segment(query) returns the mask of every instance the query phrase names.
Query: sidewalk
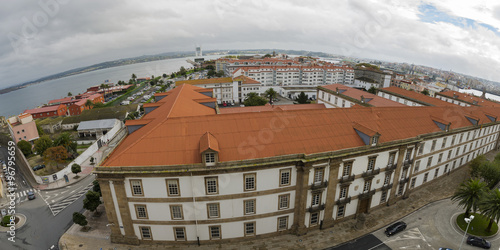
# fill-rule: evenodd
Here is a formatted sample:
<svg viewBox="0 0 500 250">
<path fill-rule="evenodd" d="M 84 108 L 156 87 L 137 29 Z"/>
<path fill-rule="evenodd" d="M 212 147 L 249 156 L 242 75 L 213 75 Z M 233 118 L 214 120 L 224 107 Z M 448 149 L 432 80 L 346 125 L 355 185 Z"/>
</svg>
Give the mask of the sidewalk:
<svg viewBox="0 0 500 250">
<path fill-rule="evenodd" d="M 408 199 L 398 201 L 397 203 L 390 206 L 373 210 L 366 216 L 366 223 L 363 229 L 355 229 L 356 219 L 351 219 L 338 223 L 333 227 L 309 232 L 304 236 L 286 235 L 269 238 L 254 238 L 251 240 L 243 240 L 237 243 L 214 244 L 198 246 L 194 243 L 188 246 L 181 246 L 185 249 L 299 249 L 321 249 L 338 245 L 342 243 L 350 241 L 384 227 L 418 210 L 427 208 L 426 206 L 437 201 L 449 198 L 463 181 L 469 178 L 468 166 L 464 166 L 451 172 L 448 176 L 413 191 Z M 107 228 L 102 229 L 102 226 L 108 223 L 104 213 L 101 217 L 95 220 L 89 220 L 89 226 L 96 229 L 91 234 L 80 232 L 81 226 L 73 225 L 60 239 L 60 249 L 76 249 L 80 248 L 91 249 L 142 249 L 146 248 L 151 249 L 173 249 L 180 248 L 179 246 L 166 244 L 161 246 L 153 245 L 142 245 L 136 246 L 111 243 L 109 239 L 111 231 Z M 492 151 L 485 156 L 491 161 L 499 151 Z"/>
</svg>

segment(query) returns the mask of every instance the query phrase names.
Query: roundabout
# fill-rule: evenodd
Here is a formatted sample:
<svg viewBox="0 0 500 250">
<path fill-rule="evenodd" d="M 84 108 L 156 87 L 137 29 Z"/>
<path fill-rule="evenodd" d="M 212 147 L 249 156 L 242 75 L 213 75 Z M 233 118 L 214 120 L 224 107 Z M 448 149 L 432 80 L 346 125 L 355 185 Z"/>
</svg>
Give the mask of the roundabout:
<svg viewBox="0 0 500 250">
<path fill-rule="evenodd" d="M 16 219 L 15 230 L 17 230 L 24 226 L 26 222 L 26 216 L 23 214 L 21 214 L 17 213 L 16 215 L 15 213 Z M 4 232 L 11 231 L 11 227 L 9 226 L 3 227 L 5 226 L 0 226 L 0 232 Z"/>
</svg>

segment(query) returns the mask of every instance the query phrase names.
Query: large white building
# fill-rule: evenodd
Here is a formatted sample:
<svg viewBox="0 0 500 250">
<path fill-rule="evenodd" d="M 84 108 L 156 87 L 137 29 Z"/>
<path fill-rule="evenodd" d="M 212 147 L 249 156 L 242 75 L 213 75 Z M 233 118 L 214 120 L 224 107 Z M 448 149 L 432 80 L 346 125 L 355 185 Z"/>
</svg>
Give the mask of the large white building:
<svg viewBox="0 0 500 250">
<path fill-rule="evenodd" d="M 210 90 L 184 84 L 162 95 L 142 120 L 126 121 L 130 133 L 95 170 L 99 181 L 111 230 L 111 241 L 132 244 L 171 244 L 188 245 L 218 243 L 256 237 L 270 237 L 282 234 L 302 235 L 311 230 L 334 226 L 338 221 L 349 220 L 359 214 L 393 205 L 403 198 L 411 198 L 411 191 L 430 182 L 447 177 L 446 173 L 462 166 L 477 156 L 498 147 L 500 110 L 495 107 L 410 107 L 369 107 L 291 110 L 275 109 L 264 111 L 219 114 Z"/>
</svg>

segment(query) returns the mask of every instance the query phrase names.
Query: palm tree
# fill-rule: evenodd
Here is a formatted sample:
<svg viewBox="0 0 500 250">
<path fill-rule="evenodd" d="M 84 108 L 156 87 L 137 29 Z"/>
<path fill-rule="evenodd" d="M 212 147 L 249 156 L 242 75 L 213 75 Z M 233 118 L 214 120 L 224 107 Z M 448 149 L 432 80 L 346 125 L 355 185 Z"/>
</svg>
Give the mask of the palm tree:
<svg viewBox="0 0 500 250">
<path fill-rule="evenodd" d="M 469 217 L 469 214 L 472 208 L 472 212 L 476 212 L 477 209 L 482 196 L 486 192 L 487 188 L 485 183 L 478 179 L 471 179 L 461 184 L 460 187 L 450 199 L 454 202 L 459 201 L 458 205 L 466 209 L 465 213 L 465 217 Z"/>
<path fill-rule="evenodd" d="M 273 88 L 269 88 L 269 89 L 265 91 L 265 95 L 268 99 L 269 97 L 269 103 L 272 103 L 274 98 L 276 98 L 277 94 L 277 93 Z"/>
<path fill-rule="evenodd" d="M 496 189 L 494 189 L 489 192 L 485 194 L 483 198 L 479 204 L 479 207 L 481 211 L 481 214 L 489 218 L 490 220 L 489 225 L 488 223 L 487 231 L 490 232 L 494 220 L 498 223 L 498 222 L 500 218 L 500 190 Z"/>
<path fill-rule="evenodd" d="M 84 105 L 84 106 L 88 107 L 89 110 L 94 104 L 90 99 L 87 99 L 87 100 Z"/>
</svg>

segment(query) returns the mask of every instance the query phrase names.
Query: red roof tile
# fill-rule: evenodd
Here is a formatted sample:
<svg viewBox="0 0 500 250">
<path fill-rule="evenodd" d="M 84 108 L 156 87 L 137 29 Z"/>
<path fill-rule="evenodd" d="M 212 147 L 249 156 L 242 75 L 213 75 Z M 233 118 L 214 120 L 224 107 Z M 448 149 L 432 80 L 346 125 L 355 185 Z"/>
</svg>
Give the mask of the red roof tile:
<svg viewBox="0 0 500 250">
<path fill-rule="evenodd" d="M 340 84 L 333 84 L 329 85 L 320 86 L 319 89 L 324 88 L 335 92 L 337 89 L 342 90 L 346 90 L 338 94 L 353 98 L 361 102 L 361 97 L 363 97 L 366 104 L 376 107 L 401 107 L 406 105 L 384 98 L 378 96 L 365 91 L 360 90 L 353 88 Z"/>
<path fill-rule="evenodd" d="M 468 94 L 455 91 L 447 91 L 438 93 L 436 93 L 448 97 L 455 98 L 456 95 L 456 99 L 476 105 L 482 106 L 499 107 L 500 107 L 500 103 L 498 103 Z"/>
<path fill-rule="evenodd" d="M 400 87 L 390 86 L 392 87 L 383 88 L 378 91 L 380 91 L 395 95 L 399 95 L 407 98 L 415 100 L 427 106 L 455 106 L 457 105 L 444 101 L 440 100 L 436 98 L 432 97 L 413 91 L 411 91 L 399 88 Z"/>
</svg>

